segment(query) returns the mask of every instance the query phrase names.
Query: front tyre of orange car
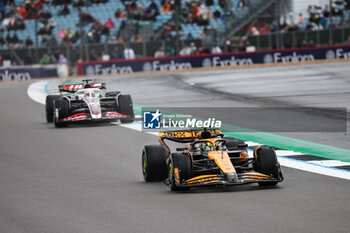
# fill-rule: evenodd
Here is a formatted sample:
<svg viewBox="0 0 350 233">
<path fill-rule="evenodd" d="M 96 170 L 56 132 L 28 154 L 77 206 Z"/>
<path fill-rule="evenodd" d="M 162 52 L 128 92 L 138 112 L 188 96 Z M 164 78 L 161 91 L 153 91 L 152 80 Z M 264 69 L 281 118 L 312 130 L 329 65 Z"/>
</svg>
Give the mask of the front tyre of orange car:
<svg viewBox="0 0 350 233">
<path fill-rule="evenodd" d="M 166 179 L 167 177 L 167 166 L 166 161 L 169 155 L 167 150 L 165 146 L 161 145 L 146 145 L 143 150 L 142 153 L 142 169 L 144 180 L 147 182 L 158 181 L 162 181 Z"/>
<path fill-rule="evenodd" d="M 192 172 L 192 169 L 191 160 L 187 153 L 172 153 L 170 157 L 169 156 L 168 175 L 168 181 L 171 191 L 184 191 L 189 190 L 189 187 L 180 187 L 176 184 L 183 181 L 184 181 L 188 180 L 191 176 Z M 175 170 L 176 168 L 178 172 L 178 177 L 176 177 Z M 177 183 L 176 180 L 176 179 L 178 179 Z"/>
</svg>

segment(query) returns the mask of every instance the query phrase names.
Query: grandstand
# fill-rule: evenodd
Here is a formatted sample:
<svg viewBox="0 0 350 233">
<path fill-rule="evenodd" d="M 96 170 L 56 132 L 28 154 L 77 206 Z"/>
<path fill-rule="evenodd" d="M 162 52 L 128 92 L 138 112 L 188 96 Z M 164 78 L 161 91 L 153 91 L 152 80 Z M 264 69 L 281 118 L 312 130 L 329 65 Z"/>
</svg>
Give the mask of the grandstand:
<svg viewBox="0 0 350 233">
<path fill-rule="evenodd" d="M 97 20 L 103 24 L 108 18 L 112 18 L 115 26 L 109 33 L 110 36 L 116 36 L 122 23 L 127 18 L 122 18 L 116 19 L 114 16 L 116 10 L 120 9 L 124 14 L 128 14 L 126 8 L 130 3 L 127 1 L 111 0 L 104 3 L 90 4 L 81 8 L 82 12 L 90 14 Z M 79 31 L 79 11 L 73 7 L 73 4 L 68 5 L 69 13 L 68 15 L 59 15 L 59 12 L 63 5 L 57 5 L 55 6 L 51 5 L 47 2 L 45 2 L 40 10 L 43 11 L 49 10 L 56 22 L 56 27 L 53 29 L 52 34 L 57 36 L 58 32 L 63 28 L 72 30 L 73 31 Z M 221 32 L 225 30 L 223 21 L 225 20 L 225 13 L 229 12 L 235 15 L 236 20 L 244 18 L 248 11 L 246 6 L 239 7 L 239 0 L 233 0 L 230 9 L 226 9 L 219 7 L 219 0 L 214 0 L 213 5 L 205 7 L 212 13 L 218 9 L 223 17 L 216 19 L 213 18 L 209 19 L 209 25 Z M 4 38 L 9 34 L 11 38 L 15 32 L 20 40 L 23 41 L 28 37 L 35 41 L 36 37 L 35 24 L 35 19 L 28 19 L 24 20 L 25 30 L 7 31 L 7 26 L 3 25 L 4 33 Z M 191 33 L 194 38 L 199 38 L 204 29 L 204 26 L 200 26 L 196 24 L 182 23 L 181 28 L 186 36 Z M 173 12 L 164 12 L 160 11 L 160 14 L 156 16 L 156 20 L 153 24 L 153 30 L 156 31 L 173 18 Z M 15 7 L 22 5 L 26 2 L 22 0 L 14 0 Z M 145 7 L 150 2 L 146 0 L 140 0 L 135 2 L 137 4 L 141 3 Z M 154 1 L 160 10 L 162 7 L 161 0 Z M 251 4 L 258 4 L 262 2 L 262 0 L 251 0 Z M 87 25 L 82 28 L 85 32 L 89 31 L 90 25 Z M 181 9 L 185 9 L 187 6 L 183 0 L 181 3 Z M 42 38 L 40 35 L 38 38 L 38 45 L 41 46 Z M 102 36 L 101 42 L 105 41 L 107 36 Z M 8 46 L 3 44 L 1 48 L 4 49 Z M 39 21 L 38 29 L 42 26 Z M 80 43 L 78 41 L 74 43 Z"/>
<path fill-rule="evenodd" d="M 57 42 L 56 47 L 61 45 L 66 46 L 90 45 L 96 43 L 109 43 L 138 42 L 133 40 L 138 33 L 141 42 L 153 42 L 159 40 L 177 40 L 176 23 L 178 18 L 180 32 L 183 36 L 180 40 L 195 39 L 202 41 L 198 44 L 203 44 L 203 38 L 211 33 L 217 37 L 208 41 L 212 45 L 217 44 L 224 46 L 226 40 L 229 40 L 238 33 L 244 37 L 249 35 L 253 26 L 261 14 L 271 11 L 270 18 L 275 19 L 273 8 L 281 1 L 275 0 L 223 0 L 181 1 L 177 9 L 176 1 L 156 0 L 152 1 L 146 0 L 89 0 L 85 1 L 77 0 L 37 0 L 29 1 L 35 3 L 31 7 L 36 8 L 36 13 L 26 19 L 22 13 L 24 29 L 11 29 L 9 23 L 13 19 L 21 21 L 19 8 L 24 6 L 27 8 L 28 1 L 21 0 L 3 0 L 3 6 L 0 5 L 1 19 L 0 49 L 5 50 L 9 48 L 21 49 L 26 47 L 24 42 L 29 38 L 33 43 L 33 47 L 44 48 L 54 46 L 46 42 L 52 37 Z M 332 23 L 337 27 L 348 24 L 350 20 L 350 13 L 349 6 L 343 10 L 341 15 L 332 16 Z M 51 16 L 51 23 L 55 26 L 50 29 L 48 35 L 43 34 L 39 35 L 39 30 L 47 28 L 47 22 L 42 22 L 39 18 L 40 12 L 49 12 Z M 309 17 L 305 16 L 304 21 L 298 25 L 300 31 L 309 29 Z M 86 23 L 82 21 L 82 26 L 79 19 L 81 14 L 92 16 L 93 20 Z M 322 21 L 322 26 L 326 31 L 330 25 L 330 16 Z M 106 27 L 106 20 L 111 20 L 114 24 L 105 33 L 101 33 Z M 263 34 L 274 32 L 269 29 L 263 29 L 257 26 L 257 30 Z M 60 14 L 66 2 L 69 14 Z M 63 37 L 59 35 L 62 29 L 69 30 Z M 147 28 L 143 30 L 140 22 L 147 22 Z M 116 17 L 117 10 L 122 13 L 125 17 Z M 78 6 L 79 2 L 85 2 L 84 6 Z M 166 3 L 170 4 L 168 9 L 164 10 Z M 97 38 L 90 35 L 97 32 Z M 76 38 L 67 40 L 66 36 Z M 10 40 L 16 35 L 15 42 Z M 243 25 L 247 31 L 242 31 Z M 79 34 L 82 29 L 82 35 Z"/>
</svg>

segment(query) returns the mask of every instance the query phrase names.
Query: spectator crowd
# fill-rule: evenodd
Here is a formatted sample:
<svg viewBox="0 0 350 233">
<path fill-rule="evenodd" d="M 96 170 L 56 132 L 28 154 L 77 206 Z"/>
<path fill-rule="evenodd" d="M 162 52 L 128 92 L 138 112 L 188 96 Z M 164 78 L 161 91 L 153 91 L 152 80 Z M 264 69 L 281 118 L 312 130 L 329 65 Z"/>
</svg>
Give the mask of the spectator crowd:
<svg viewBox="0 0 350 233">
<path fill-rule="evenodd" d="M 64 16 L 70 14 L 70 5 L 77 9 L 96 3 L 105 3 L 109 0 L 25 0 L 21 5 L 15 5 L 15 0 L 0 0 L 0 30 L 3 36 L 0 36 L 0 46 L 3 46 L 7 42 L 11 48 L 24 47 L 33 47 L 34 43 L 32 38 L 28 37 L 25 41 L 19 39 L 16 32 L 26 30 L 25 21 L 28 20 L 37 20 L 39 25 L 38 30 L 36 33 L 41 39 L 41 44 L 38 46 L 57 46 L 59 43 L 57 39 L 59 39 L 62 45 L 74 44 L 83 36 L 89 42 L 93 43 L 98 42 L 101 35 L 109 35 L 109 30 L 114 27 L 114 23 L 110 18 L 103 24 L 94 18 L 92 15 L 82 12 L 81 17 L 83 24 L 91 24 L 91 28 L 86 35 L 81 35 L 77 30 L 73 31 L 69 28 L 62 28 L 57 35 L 53 35 L 53 30 L 56 26 L 55 16 L 48 9 L 48 7 L 44 10 L 44 3 L 48 6 L 61 7 L 60 8 L 56 16 Z M 7 32 L 5 36 L 3 35 Z"/>
<path fill-rule="evenodd" d="M 251 23 L 248 30 L 251 35 L 263 35 L 269 32 L 275 32 L 279 30 L 281 32 L 287 32 L 309 30 L 313 31 L 326 29 L 330 27 L 337 28 L 344 22 L 345 18 L 344 11 L 350 11 L 350 0 L 341 0 L 337 1 L 334 1 L 331 7 L 327 4 L 323 6 L 315 5 L 309 5 L 306 11 L 306 18 L 303 13 L 299 13 L 298 17 L 295 17 L 293 13 L 290 13 L 289 15 L 279 22 L 274 21 L 271 25 L 263 21 L 258 23 Z M 330 25 L 330 17 L 332 14 L 332 25 Z"/>
<path fill-rule="evenodd" d="M 100 22 L 90 13 L 84 12 L 84 8 L 96 3 L 105 3 L 110 0 L 24 0 L 22 4 L 16 5 L 14 0 L 0 0 L 0 20 L 1 24 L 0 28 L 3 32 L 8 31 L 5 37 L 0 38 L 0 46 L 4 45 L 6 40 L 13 48 L 28 46 L 26 42 L 18 39 L 17 31 L 26 29 L 24 21 L 37 19 L 39 23 L 37 34 L 40 38 L 41 46 L 45 47 L 60 44 L 64 45 L 75 44 L 81 37 L 84 43 L 100 43 L 102 36 L 115 36 L 116 41 L 122 43 L 126 39 L 119 36 L 119 32 L 117 35 L 110 35 L 110 31 L 115 27 L 113 19 L 126 19 L 129 21 L 156 21 L 156 17 L 161 14 L 168 13 L 172 14 L 172 18 L 161 27 L 150 40 L 155 39 L 170 39 L 175 37 L 175 10 L 178 6 L 180 10 L 179 19 L 181 23 L 188 23 L 206 26 L 206 31 L 210 30 L 209 23 L 209 19 L 224 19 L 224 13 L 231 12 L 233 1 L 239 7 L 244 7 L 249 4 L 249 0 L 239 0 L 238 2 L 231 0 L 220 0 L 216 2 L 212 0 L 198 1 L 185 1 L 173 0 L 148 1 L 126 0 L 121 0 L 126 9 L 116 9 L 114 15 L 104 22 Z M 79 10 L 80 14 L 80 18 L 84 28 L 82 36 L 78 30 L 73 30 L 69 28 L 59 28 L 59 35 L 53 35 L 53 31 L 57 26 L 55 17 L 69 15 L 72 10 Z M 127 39 L 132 42 L 138 42 L 143 41 L 142 36 L 136 34 Z M 180 31 L 181 39 L 193 39 L 193 34 L 185 35 Z M 50 6 L 59 8 L 55 16 L 49 11 Z M 86 25 L 90 28 L 85 31 Z M 122 25 L 121 29 L 125 28 L 126 25 Z M 210 10 L 212 6 L 216 10 Z M 30 39 L 34 39 L 32 35 Z"/>
<path fill-rule="evenodd" d="M 111 41 L 120 44 L 132 42 L 136 43 L 146 41 L 166 41 L 178 39 L 184 45 L 181 49 L 173 45 L 160 46 L 152 51 L 155 57 L 178 55 L 188 55 L 229 52 L 234 51 L 245 51 L 250 45 L 248 40 L 235 40 L 222 38 L 218 41 L 214 40 L 217 30 L 212 23 L 213 19 L 223 24 L 226 17 L 236 18 L 232 9 L 237 8 L 244 8 L 250 5 L 250 0 L 196 0 L 151 0 L 147 1 L 127 0 L 120 0 L 123 4 L 123 8 L 117 8 L 103 20 L 86 9 L 94 4 L 104 4 L 114 0 L 23 0 L 20 4 L 13 0 L 0 0 L 0 46 L 6 45 L 12 48 L 34 48 L 37 41 L 39 47 L 50 47 L 76 45 L 81 42 L 83 44 L 95 44 Z M 275 31 L 286 32 L 305 30 L 319 30 L 328 28 L 330 14 L 342 20 L 334 20 L 332 27 L 337 28 L 342 23 L 344 11 L 350 11 L 350 0 L 337 1 L 331 6 L 310 5 L 304 13 L 300 13 L 297 18 L 292 14 L 288 15 L 285 19 L 280 22 L 267 23 L 263 22 L 253 22 L 248 25 L 247 30 L 249 35 L 262 35 Z M 150 37 L 137 30 L 132 31 L 133 35 L 120 33 L 131 28 L 129 22 L 140 25 L 144 22 L 156 23 L 163 13 L 170 16 L 156 31 L 149 31 Z M 125 50 L 114 48 L 108 53 L 109 59 L 135 59 L 135 53 L 130 47 L 126 46 Z M 18 35 L 20 31 L 26 30 L 26 24 L 27 20 L 37 21 L 38 25 L 36 35 L 40 39 L 35 41 L 33 35 L 28 36 Z M 78 15 L 79 19 L 74 27 L 59 25 L 58 16 L 68 16 L 73 13 Z M 65 60 L 60 58 L 60 54 L 46 54 L 40 63 L 44 64 Z M 200 33 L 188 32 L 178 25 L 196 25 L 203 29 Z M 89 52 L 90 60 L 102 59 L 103 54 L 93 49 Z M 312 40 L 307 41 L 303 40 L 297 43 L 299 47 L 309 47 L 315 44 Z M 203 42 L 201 47 L 197 47 L 195 43 L 185 41 L 199 39 Z M 115 32 L 116 24 L 120 22 L 119 31 Z M 50 7 L 55 7 L 56 11 L 51 11 Z M 292 45 L 284 44 L 285 49 Z M 178 10 L 178 14 L 174 13 Z"/>
</svg>

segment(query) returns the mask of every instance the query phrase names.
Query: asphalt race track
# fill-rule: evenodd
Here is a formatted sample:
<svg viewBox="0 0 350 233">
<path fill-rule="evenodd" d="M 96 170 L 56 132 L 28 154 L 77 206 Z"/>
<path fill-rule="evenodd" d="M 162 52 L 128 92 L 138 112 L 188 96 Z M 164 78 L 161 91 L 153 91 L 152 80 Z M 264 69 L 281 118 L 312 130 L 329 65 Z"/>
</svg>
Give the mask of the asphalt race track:
<svg viewBox="0 0 350 233">
<path fill-rule="evenodd" d="M 350 181 L 332 177 L 284 167 L 285 181 L 276 188 L 260 188 L 256 184 L 217 189 L 197 189 L 184 193 L 173 193 L 163 183 L 144 183 L 141 172 L 141 152 L 144 145 L 157 143 L 155 136 L 112 124 L 74 126 L 57 130 L 50 124 L 45 123 L 44 106 L 30 99 L 27 94 L 28 85 L 34 82 L 4 82 L 0 84 L 0 233 L 89 233 L 124 232 L 283 232 L 297 233 L 349 232 L 350 194 Z M 350 69 L 349 63 L 332 63 L 328 64 L 252 69 L 224 70 L 200 72 L 129 76 L 103 79 L 111 89 L 118 89 L 131 94 L 135 104 L 154 106 L 206 106 L 214 104 L 220 106 L 270 106 L 276 103 L 297 106 L 307 105 L 349 107 L 350 85 L 349 73 Z M 284 133 L 302 139 L 350 150 L 349 133 L 310 134 Z M 229 80 L 232 75 L 245 77 L 245 81 L 221 83 L 217 80 Z M 265 84 L 247 86 L 257 79 L 258 75 Z M 285 82 L 275 82 L 278 73 L 286 78 Z M 243 94 L 232 91 L 238 84 L 243 93 L 245 83 L 246 90 Z M 209 85 L 210 80 L 216 80 L 216 85 Z M 50 83 L 56 85 L 57 80 Z M 312 82 L 306 77 L 312 77 Z"/>
</svg>

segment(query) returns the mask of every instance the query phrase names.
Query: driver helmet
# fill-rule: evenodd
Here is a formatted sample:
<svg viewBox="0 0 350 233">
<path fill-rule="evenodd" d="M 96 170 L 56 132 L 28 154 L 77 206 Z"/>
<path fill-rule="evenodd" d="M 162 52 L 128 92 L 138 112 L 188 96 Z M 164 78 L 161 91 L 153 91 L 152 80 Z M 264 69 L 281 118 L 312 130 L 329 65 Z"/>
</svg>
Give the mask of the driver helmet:
<svg viewBox="0 0 350 233">
<path fill-rule="evenodd" d="M 202 151 L 213 151 L 213 147 L 211 143 L 209 142 L 204 142 L 202 145 Z"/>
<path fill-rule="evenodd" d="M 85 94 L 85 98 L 94 98 L 95 97 L 95 93 L 93 92 L 86 92 Z"/>
</svg>

